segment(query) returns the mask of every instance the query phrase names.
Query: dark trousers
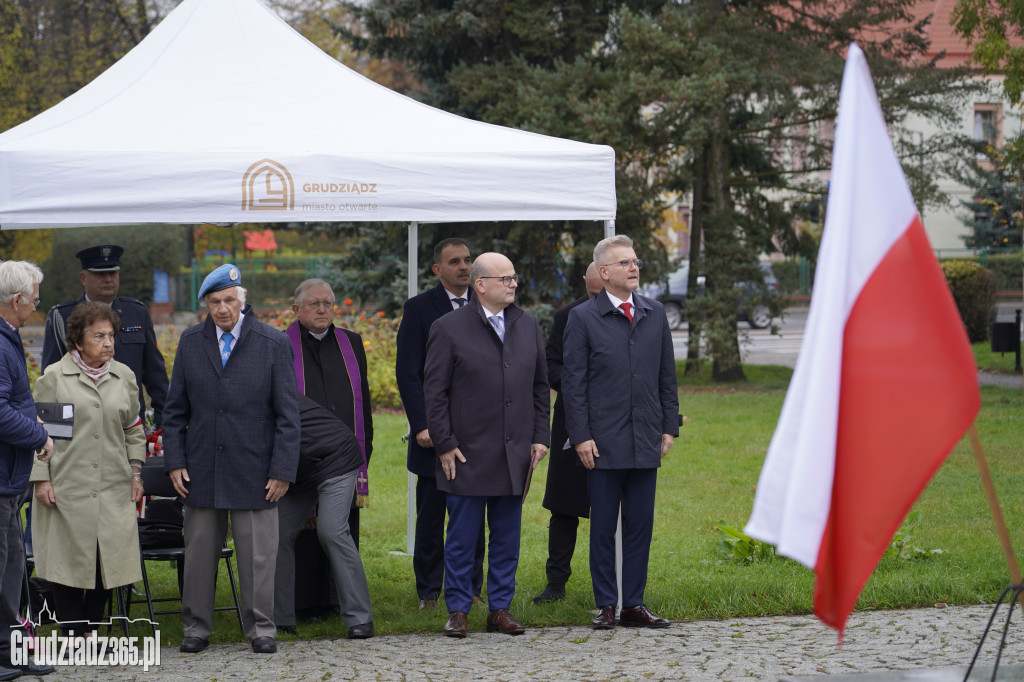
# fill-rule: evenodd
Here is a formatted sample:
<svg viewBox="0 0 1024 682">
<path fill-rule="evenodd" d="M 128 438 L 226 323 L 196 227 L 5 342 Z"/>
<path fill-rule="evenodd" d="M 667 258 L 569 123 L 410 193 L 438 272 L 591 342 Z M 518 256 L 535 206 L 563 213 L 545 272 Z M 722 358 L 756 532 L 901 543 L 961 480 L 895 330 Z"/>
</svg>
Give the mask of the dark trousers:
<svg viewBox="0 0 1024 682">
<path fill-rule="evenodd" d="M 457 610 L 468 613 L 472 603 L 471 578 L 477 541 L 486 516 L 489 533 L 487 585 L 487 596 L 490 610 L 509 609 L 514 593 L 520 543 L 522 500 L 519 495 L 485 497 L 465 496 L 449 494 L 447 498 L 449 521 L 444 553 L 445 559 L 445 600 L 449 612 Z"/>
<path fill-rule="evenodd" d="M 97 557 L 95 587 L 90 590 L 53 583 L 55 605 L 57 616 L 62 624 L 63 634 L 67 636 L 82 636 L 95 631 L 103 619 L 104 608 L 109 600 L 112 590 L 104 589 L 101 576 L 99 548 L 97 546 Z"/>
<path fill-rule="evenodd" d="M 626 609 L 643 604 L 652 535 L 654 503 L 658 469 L 593 469 L 588 471 L 588 486 L 591 504 L 590 565 L 596 607 L 601 608 L 618 602 L 615 562 L 615 535 L 620 506 L 622 514 L 622 608 Z"/>
<path fill-rule="evenodd" d="M 18 625 L 18 616 L 22 597 L 24 574 L 26 568 L 23 542 L 18 517 L 20 495 L 0 496 L 0 568 L 3 572 L 0 576 L 0 662 L 10 659 L 10 644 L 13 627 Z"/>
<path fill-rule="evenodd" d="M 416 499 L 417 512 L 415 532 L 413 566 L 418 597 L 422 599 L 437 599 L 441 594 L 444 575 L 444 524 L 447 511 L 447 493 L 437 490 L 434 477 L 417 476 Z M 485 531 L 482 523 L 477 540 L 471 579 L 473 594 L 480 595 L 483 587 L 483 565 L 485 553 Z"/>
<path fill-rule="evenodd" d="M 549 527 L 548 558 L 545 566 L 547 581 L 552 586 L 564 587 L 572 573 L 571 564 L 575 548 L 580 517 L 552 512 Z"/>
</svg>

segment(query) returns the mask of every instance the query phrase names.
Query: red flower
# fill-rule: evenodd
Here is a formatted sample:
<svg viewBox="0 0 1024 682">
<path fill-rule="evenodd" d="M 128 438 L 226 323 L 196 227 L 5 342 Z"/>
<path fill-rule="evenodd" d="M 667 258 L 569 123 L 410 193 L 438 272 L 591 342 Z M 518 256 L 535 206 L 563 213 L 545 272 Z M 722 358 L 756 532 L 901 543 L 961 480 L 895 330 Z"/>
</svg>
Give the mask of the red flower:
<svg viewBox="0 0 1024 682">
<path fill-rule="evenodd" d="M 382 318 L 385 317 L 385 312 L 383 311 L 378 311 L 377 316 Z"/>
<path fill-rule="evenodd" d="M 345 306 L 352 306 L 353 304 L 353 299 L 349 298 L 345 298 L 343 302 Z"/>
</svg>

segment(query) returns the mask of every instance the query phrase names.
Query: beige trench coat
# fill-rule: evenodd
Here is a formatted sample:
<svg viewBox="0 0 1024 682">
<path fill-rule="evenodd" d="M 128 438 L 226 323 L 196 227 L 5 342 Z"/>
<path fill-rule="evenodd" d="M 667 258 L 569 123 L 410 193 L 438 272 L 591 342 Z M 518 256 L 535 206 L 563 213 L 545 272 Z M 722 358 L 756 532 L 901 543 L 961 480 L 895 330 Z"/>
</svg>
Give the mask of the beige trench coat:
<svg viewBox="0 0 1024 682">
<path fill-rule="evenodd" d="M 102 583 L 107 589 L 141 580 L 136 507 L 131 500 L 131 468 L 128 459 L 141 460 L 145 459 L 145 434 L 138 420 L 138 389 L 134 373 L 124 364 L 112 360 L 110 371 L 95 383 L 82 372 L 67 353 L 37 380 L 34 389 L 34 401 L 68 403 L 75 405 L 73 440 L 56 440 L 53 455 L 47 463 L 35 461 L 30 478 L 31 482 L 50 481 L 54 491 L 55 507 L 49 508 L 35 501 L 32 506 L 33 543 L 37 574 L 44 579 L 67 586 L 89 589 L 96 587 L 96 553 L 99 546 Z"/>
</svg>

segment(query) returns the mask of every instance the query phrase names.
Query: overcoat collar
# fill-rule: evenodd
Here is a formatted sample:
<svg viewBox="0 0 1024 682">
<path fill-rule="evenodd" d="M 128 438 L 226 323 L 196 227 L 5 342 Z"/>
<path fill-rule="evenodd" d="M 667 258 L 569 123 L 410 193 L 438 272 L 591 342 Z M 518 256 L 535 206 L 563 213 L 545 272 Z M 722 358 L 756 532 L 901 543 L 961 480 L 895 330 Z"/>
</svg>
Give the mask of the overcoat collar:
<svg viewBox="0 0 1024 682">
<path fill-rule="evenodd" d="M 495 339 L 499 338 L 488 320 L 489 313 L 480 303 L 475 296 L 464 307 L 477 319 L 493 334 Z M 513 303 L 504 308 L 506 339 L 508 336 L 508 332 L 512 326 L 525 312 Z"/>
<path fill-rule="evenodd" d="M 111 363 L 111 366 L 107 374 L 100 378 L 99 382 L 94 383 L 75 363 L 69 353 L 65 353 L 61 358 L 59 365 L 62 374 L 67 375 L 79 375 L 79 380 L 85 385 L 95 388 L 99 386 L 102 382 L 106 380 L 108 375 L 112 375 L 121 378 L 124 365 L 115 361 Z"/>
<path fill-rule="evenodd" d="M 453 310 L 451 300 L 448 295 L 447 291 L 440 282 L 434 288 L 430 290 L 432 302 L 439 313 L 445 314 Z M 467 290 L 464 296 L 468 301 L 474 300 L 475 296 L 474 297 L 471 286 Z"/>
<path fill-rule="evenodd" d="M 632 294 L 634 303 L 633 322 L 633 327 L 637 324 L 639 320 L 646 316 L 653 307 L 648 299 L 634 291 Z M 600 315 L 617 314 L 625 316 L 621 310 L 613 306 L 606 292 L 603 288 L 602 291 L 593 299 Z"/>
<path fill-rule="evenodd" d="M 224 369 L 221 359 L 220 350 L 217 343 L 216 326 L 211 315 L 207 315 L 203 328 L 204 346 L 207 355 L 218 374 L 222 374 Z M 244 342 L 254 322 L 254 317 L 252 305 L 247 303 L 240 312 L 244 315 L 239 333 L 239 337 L 234 343 L 231 352 L 235 353 Z"/>
</svg>

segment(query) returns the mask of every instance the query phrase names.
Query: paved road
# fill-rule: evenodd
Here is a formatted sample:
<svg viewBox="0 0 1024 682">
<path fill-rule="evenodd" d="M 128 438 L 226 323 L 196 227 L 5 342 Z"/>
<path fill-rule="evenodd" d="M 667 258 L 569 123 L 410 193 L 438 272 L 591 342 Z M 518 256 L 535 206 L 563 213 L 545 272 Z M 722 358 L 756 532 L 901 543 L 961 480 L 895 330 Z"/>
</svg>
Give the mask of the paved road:
<svg viewBox="0 0 1024 682">
<path fill-rule="evenodd" d="M 741 334 L 740 342 L 743 361 L 750 364 L 780 365 L 794 368 L 803 341 L 808 311 L 808 307 L 794 307 L 786 310 L 783 319 L 778 322 L 780 334 L 774 335 L 767 329 L 753 330 L 744 322 L 740 322 L 737 327 Z M 979 383 L 986 385 L 995 385 L 1014 388 L 1024 387 L 1024 377 L 1017 375 L 996 374 L 979 372 Z M 672 333 L 676 360 L 686 359 L 688 336 L 685 323 L 682 329 Z M 1021 301 L 1000 301 L 997 311 L 999 321 L 1009 321 L 1013 319 L 1014 310 L 1021 307 Z"/>
<path fill-rule="evenodd" d="M 796 359 L 804 337 L 804 331 L 808 312 L 806 307 L 787 309 L 783 318 L 778 322 L 780 334 L 774 336 L 769 329 L 751 329 L 746 322 L 741 322 L 736 326 L 741 334 L 740 342 L 744 362 L 751 364 L 771 364 L 795 367 Z M 684 323 L 683 328 L 672 333 L 675 355 L 677 360 L 686 358 L 688 340 L 689 336 Z"/>
<path fill-rule="evenodd" d="M 465 640 L 452 640 L 436 634 L 381 636 L 365 641 L 332 640 L 280 643 L 277 655 L 255 655 L 243 644 L 217 644 L 198 655 L 179 654 L 175 649 L 163 649 L 160 667 L 143 676 L 141 669 L 111 668 L 102 670 L 103 680 L 155 679 L 160 680 L 701 680 L 776 679 L 783 676 L 917 671 L 915 679 L 962 679 L 962 674 L 942 677 L 924 676 L 926 671 L 953 666 L 967 667 L 990 611 L 986 606 L 855 613 L 851 616 L 841 650 L 835 633 L 810 616 L 798 616 L 679 622 L 666 629 L 654 631 L 625 629 L 597 632 L 581 626 L 532 629 L 520 638 L 474 631 Z M 1012 626 L 1003 656 L 1003 665 L 1024 663 L 1024 632 Z M 47 680 L 98 680 L 97 669 L 82 667 L 65 669 Z M 993 664 L 996 644 L 987 644 L 980 663 Z"/>
</svg>

